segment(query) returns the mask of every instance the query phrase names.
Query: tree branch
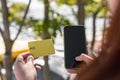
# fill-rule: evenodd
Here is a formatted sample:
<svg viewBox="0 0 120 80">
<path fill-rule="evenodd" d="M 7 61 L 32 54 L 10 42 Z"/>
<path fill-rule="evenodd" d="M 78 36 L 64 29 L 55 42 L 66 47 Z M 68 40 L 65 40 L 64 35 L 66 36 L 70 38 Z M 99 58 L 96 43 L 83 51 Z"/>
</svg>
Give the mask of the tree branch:
<svg viewBox="0 0 120 80">
<path fill-rule="evenodd" d="M 1 28 L 0 27 L 0 32 L 3 37 L 3 32 Z"/>
<path fill-rule="evenodd" d="M 4 31 L 0 30 L 2 33 L 3 38 L 6 39 L 4 38 L 10 39 L 9 24 L 8 17 L 8 12 L 7 1 L 5 0 L 1 0 L 2 10 L 3 23 L 4 27 Z"/>
<path fill-rule="evenodd" d="M 77 0 L 78 11 L 77 14 L 77 21 L 79 25 L 84 25 L 84 0 Z"/>
<path fill-rule="evenodd" d="M 93 50 L 95 42 L 95 41 L 96 35 L 95 37 L 96 33 L 96 18 L 99 12 L 103 9 L 105 5 L 100 6 L 102 5 L 100 5 L 97 9 L 93 15 L 93 35 L 92 33 L 93 38 L 91 44 L 91 49 Z"/>
<path fill-rule="evenodd" d="M 18 33 L 17 33 L 15 38 L 12 40 L 15 41 L 17 39 L 21 31 L 23 26 L 28 13 L 31 2 L 31 0 L 29 0 L 29 2 L 24 15 L 22 20 L 20 24 L 20 26 L 18 30 Z"/>
</svg>

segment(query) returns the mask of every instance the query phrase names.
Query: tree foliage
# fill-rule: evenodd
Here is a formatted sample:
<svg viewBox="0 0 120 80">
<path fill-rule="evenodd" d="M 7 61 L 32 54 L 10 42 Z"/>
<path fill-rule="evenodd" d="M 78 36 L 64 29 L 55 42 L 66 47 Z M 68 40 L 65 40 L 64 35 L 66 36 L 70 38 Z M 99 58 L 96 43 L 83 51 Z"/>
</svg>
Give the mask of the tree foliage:
<svg viewBox="0 0 120 80">
<path fill-rule="evenodd" d="M 28 26 L 32 26 L 33 30 L 34 30 L 36 35 L 43 36 L 41 35 L 45 32 L 42 31 L 47 31 L 48 34 L 54 38 L 56 37 L 57 33 L 58 30 L 61 34 L 62 36 L 62 30 L 61 32 L 62 28 L 61 27 L 69 25 L 71 25 L 70 21 L 69 20 L 64 18 L 65 17 L 56 12 L 52 11 L 50 11 L 50 12 L 52 16 L 50 18 L 49 23 L 49 27 L 48 25 L 46 29 L 45 27 L 46 30 L 44 30 L 44 24 L 45 25 L 42 20 L 35 20 L 32 18 L 26 22 L 26 25 L 29 24 Z"/>
<path fill-rule="evenodd" d="M 24 14 L 24 13 L 26 6 L 27 5 L 19 3 L 15 3 L 11 5 L 9 9 L 9 19 L 10 23 L 14 23 L 13 22 L 17 24 L 18 25 L 21 21 Z"/>
</svg>

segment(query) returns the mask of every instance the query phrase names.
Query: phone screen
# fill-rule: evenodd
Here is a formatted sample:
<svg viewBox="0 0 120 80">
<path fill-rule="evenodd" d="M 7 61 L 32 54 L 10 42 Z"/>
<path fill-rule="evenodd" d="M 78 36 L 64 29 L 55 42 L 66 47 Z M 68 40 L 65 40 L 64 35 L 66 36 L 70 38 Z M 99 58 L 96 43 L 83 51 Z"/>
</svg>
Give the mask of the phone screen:
<svg viewBox="0 0 120 80">
<path fill-rule="evenodd" d="M 87 53 L 86 48 L 86 43 L 85 30 L 84 26 L 68 26 L 64 27 L 64 52 L 65 56 L 64 54 L 65 58 L 65 68 L 76 68 L 80 63 L 81 62 L 77 62 L 75 59 L 75 57 L 80 55 L 82 53 Z"/>
</svg>

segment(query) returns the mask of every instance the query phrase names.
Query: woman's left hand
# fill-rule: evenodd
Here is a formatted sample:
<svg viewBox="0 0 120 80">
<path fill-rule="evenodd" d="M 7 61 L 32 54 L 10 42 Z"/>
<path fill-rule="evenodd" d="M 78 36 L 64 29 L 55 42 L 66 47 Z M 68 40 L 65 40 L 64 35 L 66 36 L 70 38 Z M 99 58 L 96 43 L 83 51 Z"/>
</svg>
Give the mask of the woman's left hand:
<svg viewBox="0 0 120 80">
<path fill-rule="evenodd" d="M 75 57 L 75 60 L 78 61 L 82 61 L 86 63 L 86 65 L 88 65 L 92 62 L 94 58 L 86 54 L 83 53 L 79 56 Z M 70 73 L 76 73 L 76 69 L 68 69 L 66 70 Z"/>
</svg>

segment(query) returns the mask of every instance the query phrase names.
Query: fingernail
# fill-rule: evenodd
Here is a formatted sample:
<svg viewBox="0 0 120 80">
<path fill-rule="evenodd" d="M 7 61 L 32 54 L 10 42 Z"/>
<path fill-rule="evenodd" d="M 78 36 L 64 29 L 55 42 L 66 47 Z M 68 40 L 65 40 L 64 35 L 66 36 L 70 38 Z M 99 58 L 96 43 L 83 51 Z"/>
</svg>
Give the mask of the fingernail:
<svg viewBox="0 0 120 80">
<path fill-rule="evenodd" d="M 75 60 L 80 61 L 81 61 L 80 55 L 79 57 L 78 55 L 75 59 Z"/>
<path fill-rule="evenodd" d="M 34 60 L 34 57 L 31 55 L 29 55 L 27 59 L 29 61 Z"/>
</svg>

